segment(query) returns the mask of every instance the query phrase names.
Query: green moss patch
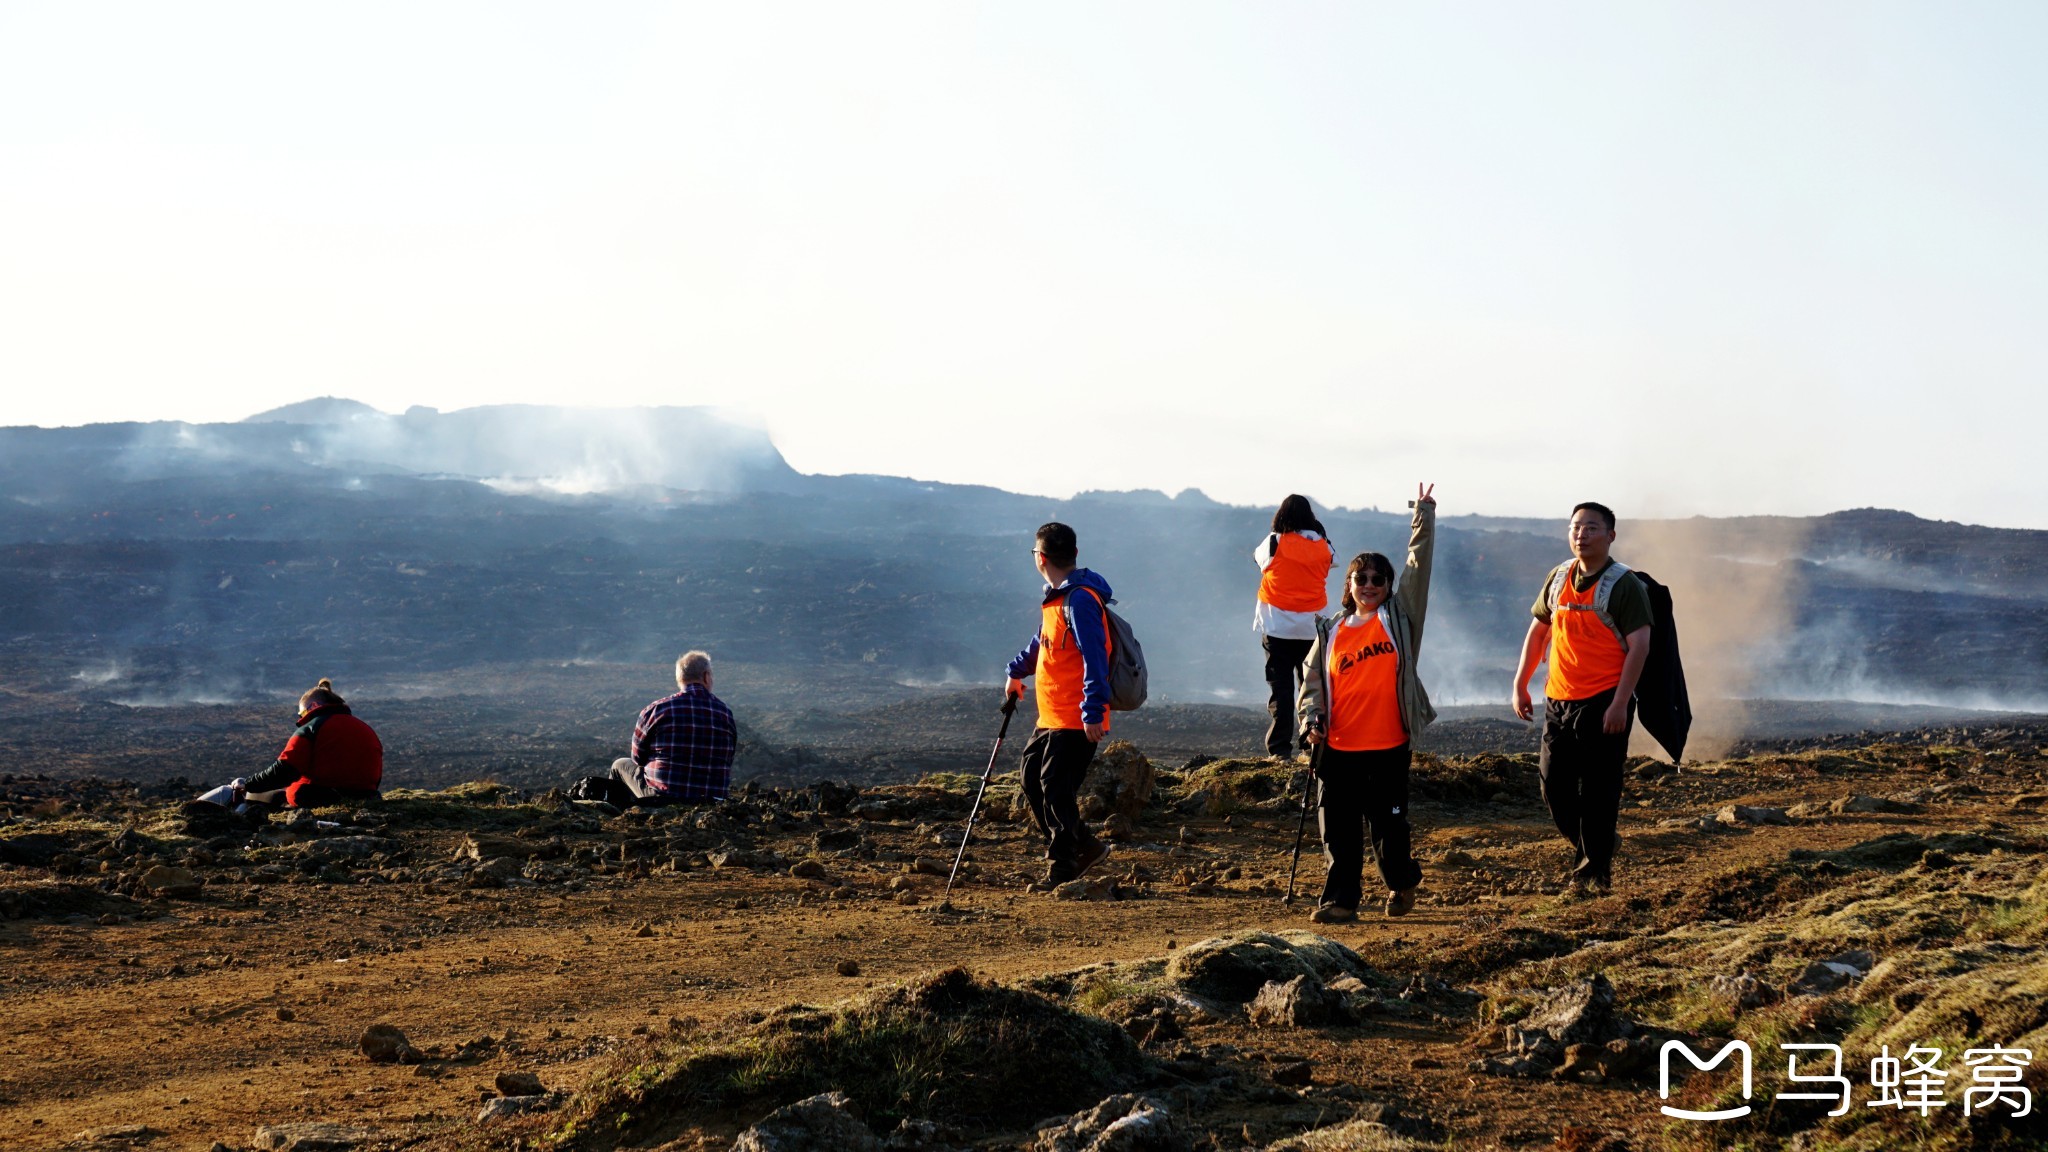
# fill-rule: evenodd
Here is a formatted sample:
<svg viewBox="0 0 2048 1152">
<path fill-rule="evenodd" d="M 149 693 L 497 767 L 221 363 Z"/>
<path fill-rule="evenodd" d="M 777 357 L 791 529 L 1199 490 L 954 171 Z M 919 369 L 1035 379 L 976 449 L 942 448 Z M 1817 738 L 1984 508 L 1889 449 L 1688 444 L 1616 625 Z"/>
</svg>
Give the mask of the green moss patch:
<svg viewBox="0 0 2048 1152">
<path fill-rule="evenodd" d="M 772 1110 L 823 1091 L 841 1090 L 877 1128 L 911 1116 L 983 1131 L 1021 1126 L 1052 1113 L 1077 1110 L 1144 1081 L 1154 1067 L 1122 1030 L 1032 992 L 985 982 L 955 968 L 828 1008 L 791 1006 L 758 1021 L 693 1040 L 673 1042 L 596 1082 L 573 1103 L 555 1141 L 561 1148 L 594 1149 L 653 1144 L 694 1126 L 749 1123 Z"/>
</svg>

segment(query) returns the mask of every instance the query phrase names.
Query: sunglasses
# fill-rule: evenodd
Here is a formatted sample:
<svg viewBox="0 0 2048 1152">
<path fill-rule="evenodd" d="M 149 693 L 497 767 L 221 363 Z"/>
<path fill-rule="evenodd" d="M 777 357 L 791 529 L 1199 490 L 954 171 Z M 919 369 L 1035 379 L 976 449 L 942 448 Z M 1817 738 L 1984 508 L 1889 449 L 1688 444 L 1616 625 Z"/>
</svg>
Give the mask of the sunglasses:
<svg viewBox="0 0 2048 1152">
<path fill-rule="evenodd" d="M 1357 585 L 1375 587 L 1385 587 L 1389 582 L 1388 578 L 1376 570 L 1362 570 L 1352 575 L 1351 582 Z"/>
</svg>

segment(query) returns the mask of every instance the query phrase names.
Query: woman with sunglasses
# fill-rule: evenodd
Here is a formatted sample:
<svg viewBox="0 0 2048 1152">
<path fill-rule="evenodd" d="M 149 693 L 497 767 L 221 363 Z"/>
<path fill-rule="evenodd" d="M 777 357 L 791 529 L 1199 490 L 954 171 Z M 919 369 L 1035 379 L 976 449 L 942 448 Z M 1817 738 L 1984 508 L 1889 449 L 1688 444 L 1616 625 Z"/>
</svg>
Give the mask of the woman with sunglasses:
<svg viewBox="0 0 2048 1152">
<path fill-rule="evenodd" d="M 1327 864 L 1326 881 L 1312 921 L 1331 924 L 1354 921 L 1361 900 L 1366 828 L 1386 890 L 1385 911 L 1388 916 L 1404 916 L 1413 906 L 1422 871 L 1413 856 L 1407 810 L 1412 741 L 1436 716 L 1416 671 L 1426 609 L 1434 540 L 1434 485 L 1418 485 L 1405 567 L 1397 584 L 1391 561 L 1377 552 L 1360 553 L 1347 567 L 1340 618 L 1317 620 L 1316 637 L 1304 665 L 1299 710 L 1305 745 L 1320 746 L 1316 775 L 1321 784 L 1319 823 Z"/>
</svg>

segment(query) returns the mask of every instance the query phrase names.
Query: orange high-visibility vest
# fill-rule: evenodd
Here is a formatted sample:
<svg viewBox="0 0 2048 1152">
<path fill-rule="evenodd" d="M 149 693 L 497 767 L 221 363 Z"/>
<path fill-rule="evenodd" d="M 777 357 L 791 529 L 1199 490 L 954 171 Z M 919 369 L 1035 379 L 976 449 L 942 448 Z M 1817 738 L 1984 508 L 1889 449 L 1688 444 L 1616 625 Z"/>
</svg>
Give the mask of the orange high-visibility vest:
<svg viewBox="0 0 2048 1152">
<path fill-rule="evenodd" d="M 1311 540 L 1298 533 L 1278 533 L 1273 558 L 1262 573 L 1259 600 L 1283 610 L 1297 612 L 1319 612 L 1328 606 L 1327 578 L 1334 561 L 1333 549 L 1326 539 Z"/>
<path fill-rule="evenodd" d="M 1627 650 L 1613 628 L 1594 610 L 1600 582 L 1582 592 L 1574 588 L 1573 574 L 1579 570 L 1575 561 L 1559 583 L 1552 609 L 1545 697 L 1555 700 L 1585 700 L 1618 686 Z"/>
<path fill-rule="evenodd" d="M 1348 752 L 1381 750 L 1398 747 L 1408 741 L 1398 697 L 1398 653 L 1377 612 L 1357 624 L 1341 623 L 1330 631 L 1328 646 L 1328 681 L 1330 688 L 1328 743 L 1330 748 Z"/>
<path fill-rule="evenodd" d="M 1052 729 L 1080 729 L 1085 726 L 1082 716 L 1084 696 L 1085 664 L 1079 644 L 1067 626 L 1065 610 L 1066 600 L 1084 589 L 1074 588 L 1064 596 L 1044 604 L 1035 675 L 1035 694 L 1038 712 L 1037 727 Z M 1084 590 L 1103 616 L 1105 652 L 1105 675 L 1114 644 L 1105 610 L 1093 590 Z M 1106 730 L 1111 720 L 1106 705 L 1101 721 Z M 1085 610 L 1085 603 L 1076 605 L 1077 610 Z"/>
</svg>

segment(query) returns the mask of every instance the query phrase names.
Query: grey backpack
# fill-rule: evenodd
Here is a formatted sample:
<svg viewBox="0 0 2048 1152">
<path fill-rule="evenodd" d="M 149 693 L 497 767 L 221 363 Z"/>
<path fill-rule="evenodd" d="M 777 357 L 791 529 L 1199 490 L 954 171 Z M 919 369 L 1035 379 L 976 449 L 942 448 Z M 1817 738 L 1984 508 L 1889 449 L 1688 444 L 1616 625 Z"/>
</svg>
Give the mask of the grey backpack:
<svg viewBox="0 0 2048 1152">
<path fill-rule="evenodd" d="M 1134 711 L 1145 703 L 1148 693 L 1148 674 L 1142 647 L 1127 621 L 1106 603 L 1102 602 L 1111 640 L 1108 708 L 1117 711 Z M 1076 635 L 1070 594 L 1063 607 L 1070 636 Z"/>
</svg>

